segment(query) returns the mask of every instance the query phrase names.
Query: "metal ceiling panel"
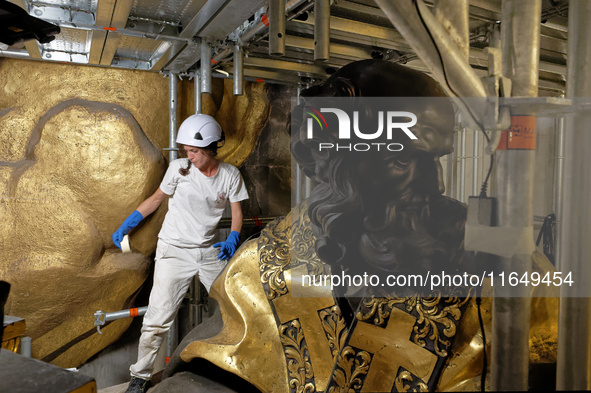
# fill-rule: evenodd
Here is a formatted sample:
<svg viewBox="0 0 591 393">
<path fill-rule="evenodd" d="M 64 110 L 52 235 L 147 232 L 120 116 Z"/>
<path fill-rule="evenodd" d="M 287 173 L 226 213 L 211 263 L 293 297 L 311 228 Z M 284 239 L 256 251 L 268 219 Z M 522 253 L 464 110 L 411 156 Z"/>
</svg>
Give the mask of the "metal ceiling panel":
<svg viewBox="0 0 591 393">
<path fill-rule="evenodd" d="M 177 52 L 176 56 L 165 66 L 165 69 L 172 72 L 179 73 L 185 72 L 200 59 L 200 53 L 201 47 L 200 43 L 192 42 L 187 43 L 182 50 Z M 178 45 L 176 42 L 172 45 Z"/>
<path fill-rule="evenodd" d="M 268 1 L 264 0 L 252 0 L 248 1 L 240 0 L 225 1 L 223 7 L 210 17 L 209 21 L 198 31 L 198 36 L 207 38 L 223 40 L 239 26 L 252 16 L 261 8 L 267 5 Z M 208 4 L 212 1 L 210 0 Z"/>
<path fill-rule="evenodd" d="M 178 26 L 182 20 L 188 18 L 187 13 L 192 11 L 193 3 L 200 3 L 200 0 L 168 0 L 164 1 L 158 0 L 133 0 L 130 10 L 129 15 L 130 18 L 141 20 L 164 22 Z"/>
<path fill-rule="evenodd" d="M 102 53 L 107 34 L 107 31 L 104 30 L 100 31 L 91 31 L 91 45 L 90 47 L 88 63 L 96 65 L 100 64 L 100 60 Z"/>
<path fill-rule="evenodd" d="M 110 66 L 121 41 L 123 37 L 120 33 L 112 32 L 108 32 L 104 47 L 101 56 L 100 65 Z"/>
<path fill-rule="evenodd" d="M 98 26 L 102 26 L 109 27 L 110 25 L 116 0 L 100 0 L 97 8 L 96 15 L 96 19 L 95 24 Z"/>
<path fill-rule="evenodd" d="M 53 58 L 56 54 L 55 52 L 60 52 L 69 55 L 84 55 L 85 64 L 87 60 L 87 55 L 89 51 L 91 43 L 90 31 L 77 29 L 62 28 L 60 34 L 57 35 L 55 40 L 49 43 L 41 45 L 42 56 L 49 59 Z"/>
<path fill-rule="evenodd" d="M 121 59 L 131 59 L 148 62 L 152 59 L 153 55 L 159 48 L 163 41 L 144 38 L 123 36 L 120 42 L 115 55 L 116 56 Z"/>
<path fill-rule="evenodd" d="M 192 71 L 200 58 L 200 45 L 197 37 L 213 42 L 218 64 L 213 67 L 226 68 L 232 65 L 232 57 L 223 50 L 228 41 L 236 40 L 240 34 L 238 28 L 246 26 L 254 14 L 262 13 L 267 4 L 266 0 L 9 0 L 25 9 L 32 15 L 59 25 L 63 30 L 56 40 L 42 47 L 32 40 L 24 43 L 30 57 L 129 68 L 180 73 Z M 378 56 L 382 58 L 407 64 L 414 68 L 426 69 L 414 52 L 372 0 L 338 0 L 331 7 L 330 60 L 319 65 L 313 59 L 314 25 L 313 1 L 286 0 L 286 4 L 298 4 L 298 17 L 288 22 L 285 55 L 279 59 L 267 56 L 268 39 L 259 35 L 255 41 L 245 40 L 247 77 L 265 74 L 264 79 L 277 81 L 289 75 L 290 82 L 305 79 L 324 79 L 335 69 L 349 62 Z M 542 0 L 547 21 L 541 23 L 540 52 L 540 79 L 548 82 L 542 86 L 552 94 L 565 88 L 567 37 L 566 0 L 560 0 L 558 5 Z M 502 0 L 470 0 L 470 18 L 471 38 L 470 63 L 479 74 L 485 75 L 489 60 L 481 51 L 488 43 L 493 27 L 500 18 Z M 435 0 L 424 0 L 430 8 Z"/>
<path fill-rule="evenodd" d="M 126 27 L 126 26 L 132 5 L 132 0 L 117 0 L 117 2 L 114 9 L 112 18 L 111 22 L 111 26 L 118 29 L 122 29 Z"/>
<path fill-rule="evenodd" d="M 31 5 L 41 5 L 57 7 L 65 9 L 72 9 L 89 12 L 95 12 L 97 7 L 98 0 L 41 0 L 43 1 L 35 0 L 26 0 Z"/>
<path fill-rule="evenodd" d="M 199 34 L 200 31 L 215 18 L 228 0 L 209 0 L 204 2 L 202 0 L 202 7 L 196 10 L 197 12 L 193 13 L 189 19 L 183 21 L 183 29 L 181 32 L 180 36 L 186 38 L 191 38 Z"/>
<path fill-rule="evenodd" d="M 34 16 L 49 21 L 58 21 L 79 24 L 94 24 L 95 19 L 94 14 L 96 13 L 98 0 L 78 0 L 74 1 L 60 0 L 50 0 L 48 1 L 27 1 L 29 13 Z"/>
<path fill-rule="evenodd" d="M 170 59 L 173 45 L 171 42 L 163 42 L 159 47 L 153 54 L 150 60 L 150 70 L 154 71 L 158 71 L 162 70 L 165 65 L 167 64 Z"/>
</svg>

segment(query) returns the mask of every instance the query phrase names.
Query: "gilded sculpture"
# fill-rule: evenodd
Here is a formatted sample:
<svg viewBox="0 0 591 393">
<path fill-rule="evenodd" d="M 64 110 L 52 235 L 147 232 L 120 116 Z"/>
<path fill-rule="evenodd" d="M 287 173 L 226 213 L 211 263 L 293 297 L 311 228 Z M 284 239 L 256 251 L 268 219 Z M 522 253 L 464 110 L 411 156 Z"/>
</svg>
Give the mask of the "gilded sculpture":
<svg viewBox="0 0 591 393">
<path fill-rule="evenodd" d="M 32 337 L 32 357 L 64 367 L 78 367 L 94 355 L 118 339 L 131 323 L 130 319 L 113 321 L 102 329 L 103 335 L 96 331 L 93 314 L 98 310 L 110 312 L 138 306 L 133 301 L 147 277 L 165 209 L 161 209 L 131 235 L 133 253 L 123 254 L 111 244 L 110 235 L 130 211 L 157 188 L 167 165 L 163 148 L 168 147 L 168 79 L 154 73 L 9 59 L 0 59 L 0 75 L 4 84 L 0 94 L 0 207 L 0 278 L 13 285 L 5 313 L 26 319 L 26 336 Z M 262 84 L 247 84 L 244 97 L 231 96 L 231 81 L 214 80 L 214 94 L 203 96 L 203 111 L 223 117 L 228 129 L 228 150 L 219 154 L 239 165 L 249 155 L 265 122 L 268 109 Z M 181 82 L 178 116 L 182 119 L 193 113 L 192 81 Z M 238 148 L 239 139 L 247 142 Z"/>
</svg>

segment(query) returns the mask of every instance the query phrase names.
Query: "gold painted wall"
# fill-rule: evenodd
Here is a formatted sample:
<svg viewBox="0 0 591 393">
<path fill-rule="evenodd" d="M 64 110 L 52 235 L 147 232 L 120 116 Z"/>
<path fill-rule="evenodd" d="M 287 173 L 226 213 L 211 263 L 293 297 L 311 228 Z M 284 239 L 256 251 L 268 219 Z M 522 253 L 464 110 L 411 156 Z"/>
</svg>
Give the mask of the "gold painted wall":
<svg viewBox="0 0 591 393">
<path fill-rule="evenodd" d="M 120 337 L 130 324 L 130 319 L 117 320 L 104 327 L 100 336 L 94 326 L 93 313 L 98 310 L 109 312 L 136 306 L 133 302 L 150 269 L 157 236 L 166 210 L 164 205 L 131 233 L 133 254 L 123 254 L 111 243 L 111 235 L 131 212 L 158 187 L 167 164 L 161 149 L 168 146 L 168 79 L 154 73 L 0 58 L 0 273 L 0 278 L 13 284 L 6 308 L 7 314 L 26 318 L 27 335 L 33 337 L 32 356 L 63 367 L 77 367 Z M 215 116 L 226 131 L 226 144 L 220 151 L 220 158 L 237 166 L 243 163 L 251 153 L 266 122 L 269 111 L 264 84 L 246 83 L 244 96 L 232 96 L 232 80 L 213 79 L 214 93 L 203 95 L 203 112 Z M 193 112 L 193 81 L 179 81 L 178 125 Z"/>
</svg>

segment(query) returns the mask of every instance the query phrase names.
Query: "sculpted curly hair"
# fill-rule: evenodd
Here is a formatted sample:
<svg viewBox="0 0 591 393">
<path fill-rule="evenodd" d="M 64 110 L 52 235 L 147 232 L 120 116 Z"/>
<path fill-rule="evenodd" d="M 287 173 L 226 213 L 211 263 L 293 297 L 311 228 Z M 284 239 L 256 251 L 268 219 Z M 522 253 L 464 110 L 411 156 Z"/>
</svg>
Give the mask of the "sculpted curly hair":
<svg viewBox="0 0 591 393">
<path fill-rule="evenodd" d="M 435 263 L 439 266 L 457 260 L 463 239 L 465 212 L 464 206 L 446 197 L 429 198 L 406 189 L 398 195 L 392 195 L 392 200 L 384 204 L 376 204 L 367 193 L 365 184 L 366 180 L 359 176 L 359 160 L 351 159 L 354 151 L 329 149 L 318 150 L 319 143 L 337 143 L 338 139 L 334 132 L 319 133 L 309 140 L 303 125 L 305 105 L 314 101 L 314 97 L 445 97 L 444 92 L 434 80 L 424 74 L 390 62 L 377 60 L 367 60 L 350 64 L 342 68 L 324 83 L 306 90 L 302 93 L 303 103 L 294 109 L 291 122 L 292 140 L 292 154 L 306 175 L 318 182 L 308 201 L 308 213 L 317 237 L 316 247 L 319 256 L 328 263 L 351 272 L 372 270 L 379 273 L 400 272 L 409 261 L 413 261 L 413 269 L 430 269 Z M 372 109 L 353 102 L 364 117 L 374 116 Z"/>
</svg>

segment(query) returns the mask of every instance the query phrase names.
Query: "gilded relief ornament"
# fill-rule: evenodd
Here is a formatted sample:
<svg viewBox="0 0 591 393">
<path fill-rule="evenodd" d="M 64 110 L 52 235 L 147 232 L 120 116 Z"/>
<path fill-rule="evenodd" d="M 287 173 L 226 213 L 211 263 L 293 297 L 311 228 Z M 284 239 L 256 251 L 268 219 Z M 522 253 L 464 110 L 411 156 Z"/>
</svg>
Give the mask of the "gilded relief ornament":
<svg viewBox="0 0 591 393">
<path fill-rule="evenodd" d="M 289 238 L 290 234 L 288 225 L 287 230 L 283 231 L 275 230 L 279 221 L 274 221 L 267 226 L 261 233 L 259 242 L 261 281 L 265 289 L 268 299 L 273 299 L 280 295 L 284 295 L 288 291 L 283 273 L 290 263 Z"/>
<path fill-rule="evenodd" d="M 297 319 L 280 326 L 280 334 L 286 357 L 289 374 L 289 385 L 292 393 L 312 393 L 317 390 L 313 382 L 314 375 L 303 333 L 301 326 Z"/>
<path fill-rule="evenodd" d="M 319 313 L 326 336 L 327 337 L 333 358 L 335 361 L 338 354 L 343 347 L 346 340 L 347 334 L 346 323 L 340 311 L 339 307 L 335 305 L 329 309 L 321 310 Z"/>
<path fill-rule="evenodd" d="M 418 318 L 413 330 L 412 339 L 414 343 L 422 347 L 431 347 L 438 356 L 447 357 L 449 348 L 452 343 L 451 339 L 456 335 L 458 324 L 462 316 L 462 309 L 470 299 L 470 296 L 464 297 L 442 297 L 440 293 L 433 297 L 422 297 L 417 295 L 403 298 L 380 298 L 372 297 L 363 300 L 360 306 L 360 310 L 357 314 L 357 318 L 362 321 L 370 322 L 378 326 L 385 326 L 395 304 Z"/>
<path fill-rule="evenodd" d="M 331 385 L 328 390 L 328 393 L 355 393 L 360 391 L 363 385 L 363 382 L 368 373 L 371 361 L 371 355 L 365 351 L 357 350 L 352 347 L 348 346 L 338 355 Z"/>
<path fill-rule="evenodd" d="M 398 392 L 429 392 L 428 386 L 424 382 L 418 381 L 416 379 L 409 371 L 401 369 L 399 372 L 395 381 L 395 387 Z"/>
<path fill-rule="evenodd" d="M 291 241 L 292 261 L 292 268 L 302 264 L 306 264 L 308 269 L 308 274 L 313 275 L 320 275 L 325 273 L 325 268 L 324 264 L 317 255 L 315 245 L 316 239 L 312 230 L 310 219 L 307 213 L 307 203 L 296 206 L 292 215 L 292 223 L 291 228 L 292 237 Z"/>
</svg>

